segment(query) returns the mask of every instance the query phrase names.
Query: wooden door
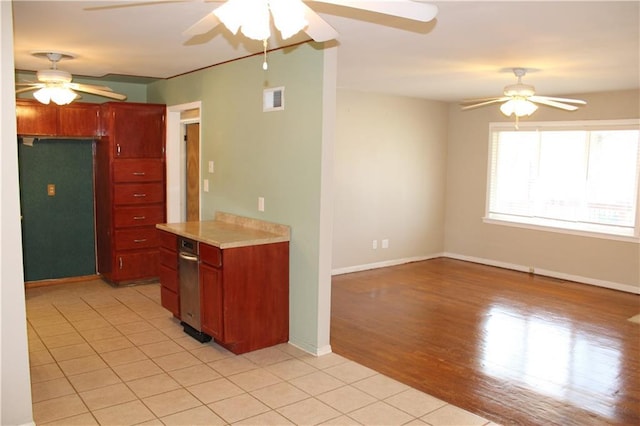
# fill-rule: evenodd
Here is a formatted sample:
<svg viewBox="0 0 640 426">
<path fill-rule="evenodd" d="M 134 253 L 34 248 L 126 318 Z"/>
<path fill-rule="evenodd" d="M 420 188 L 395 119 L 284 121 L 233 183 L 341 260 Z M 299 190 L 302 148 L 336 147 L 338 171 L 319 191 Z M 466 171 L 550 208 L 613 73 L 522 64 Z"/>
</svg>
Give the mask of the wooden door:
<svg viewBox="0 0 640 426">
<path fill-rule="evenodd" d="M 199 135 L 200 127 L 199 123 L 186 124 L 186 187 L 187 221 L 196 221 L 200 220 L 199 191 L 200 169 L 199 140 Z"/>
</svg>

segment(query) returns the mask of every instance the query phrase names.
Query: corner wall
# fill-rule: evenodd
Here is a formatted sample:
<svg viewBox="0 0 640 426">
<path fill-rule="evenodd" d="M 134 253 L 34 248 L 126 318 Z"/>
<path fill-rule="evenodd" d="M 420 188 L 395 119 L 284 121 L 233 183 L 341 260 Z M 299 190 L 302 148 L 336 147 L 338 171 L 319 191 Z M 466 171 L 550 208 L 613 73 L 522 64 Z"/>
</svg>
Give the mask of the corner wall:
<svg viewBox="0 0 640 426">
<path fill-rule="evenodd" d="M 444 219 L 448 105 L 437 101 L 344 90 L 339 90 L 337 98 L 337 119 L 335 143 L 333 273 L 338 274 L 428 258 L 439 255 L 444 250 Z M 382 248 L 382 240 L 388 240 L 389 248 Z M 373 240 L 377 240 L 377 249 L 373 248 Z"/>
</svg>

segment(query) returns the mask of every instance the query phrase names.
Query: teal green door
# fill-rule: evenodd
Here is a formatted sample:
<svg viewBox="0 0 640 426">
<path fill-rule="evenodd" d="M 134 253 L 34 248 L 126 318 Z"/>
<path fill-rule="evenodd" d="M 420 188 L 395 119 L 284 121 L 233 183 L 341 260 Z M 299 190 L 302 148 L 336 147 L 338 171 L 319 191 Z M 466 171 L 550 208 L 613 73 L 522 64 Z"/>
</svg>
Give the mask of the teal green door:
<svg viewBox="0 0 640 426">
<path fill-rule="evenodd" d="M 19 142 L 19 169 L 24 267 L 25 281 L 32 281 L 91 275 L 96 274 L 95 253 L 93 167 L 92 141 L 84 140 L 39 140 L 29 146 Z"/>
</svg>

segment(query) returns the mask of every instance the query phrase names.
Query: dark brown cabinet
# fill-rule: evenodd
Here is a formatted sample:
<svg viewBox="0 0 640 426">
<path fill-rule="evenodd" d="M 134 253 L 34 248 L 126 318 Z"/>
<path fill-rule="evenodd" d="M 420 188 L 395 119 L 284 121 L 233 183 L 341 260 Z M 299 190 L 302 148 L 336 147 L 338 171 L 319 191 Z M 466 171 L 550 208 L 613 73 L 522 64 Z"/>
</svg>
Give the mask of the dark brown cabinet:
<svg viewBox="0 0 640 426">
<path fill-rule="evenodd" d="M 161 286 L 161 302 L 162 306 L 169 310 L 175 317 L 180 318 L 179 281 L 178 264 L 177 235 L 167 232 L 158 230 L 158 238 L 160 242 L 160 260 L 159 271 Z"/>
<path fill-rule="evenodd" d="M 224 341 L 223 324 L 223 293 L 222 286 L 223 282 L 222 265 L 222 253 L 219 248 L 204 244 L 199 245 L 201 264 L 200 262 L 199 274 L 201 297 L 201 317 L 202 331 L 208 334 L 218 341 Z"/>
<path fill-rule="evenodd" d="M 165 164 L 164 158 L 165 136 L 164 129 L 165 105 L 112 102 L 101 104 L 101 136 L 96 147 L 95 185 L 96 199 L 96 220 L 98 271 L 106 280 L 115 284 L 154 279 L 159 276 L 160 242 L 154 224 L 165 222 L 166 215 Z"/>
<path fill-rule="evenodd" d="M 16 99 L 17 132 L 19 135 L 32 136 L 73 137 L 81 137 L 94 138 L 98 136 L 99 124 L 100 104 L 75 102 L 71 104 L 62 106 L 54 104 L 43 104 L 31 99 Z"/>
<path fill-rule="evenodd" d="M 271 346 L 288 341 L 289 323 L 289 242 L 267 244 L 223 249 L 200 243 L 200 278 L 202 331 L 210 335 L 222 345 L 234 353 L 238 354 Z"/>
<path fill-rule="evenodd" d="M 165 120 L 165 105 L 153 104 L 119 103 L 108 102 L 102 105 L 101 114 L 102 119 L 101 134 L 110 136 L 112 155 L 114 159 L 164 158 Z"/>
</svg>

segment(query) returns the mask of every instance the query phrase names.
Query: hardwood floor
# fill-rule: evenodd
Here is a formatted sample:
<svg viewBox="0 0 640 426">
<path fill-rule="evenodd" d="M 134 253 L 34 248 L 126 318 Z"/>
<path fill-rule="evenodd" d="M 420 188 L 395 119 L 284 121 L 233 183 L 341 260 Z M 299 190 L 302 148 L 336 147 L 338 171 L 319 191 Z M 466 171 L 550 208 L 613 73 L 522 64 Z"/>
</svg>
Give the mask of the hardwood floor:
<svg viewBox="0 0 640 426">
<path fill-rule="evenodd" d="M 502 424 L 545 425 L 640 425 L 640 325 L 627 320 L 640 312 L 640 296 L 571 282 L 444 258 L 431 260 L 332 277 L 331 345 L 334 352 L 392 377 L 404 383 L 486 418 Z"/>
</svg>

